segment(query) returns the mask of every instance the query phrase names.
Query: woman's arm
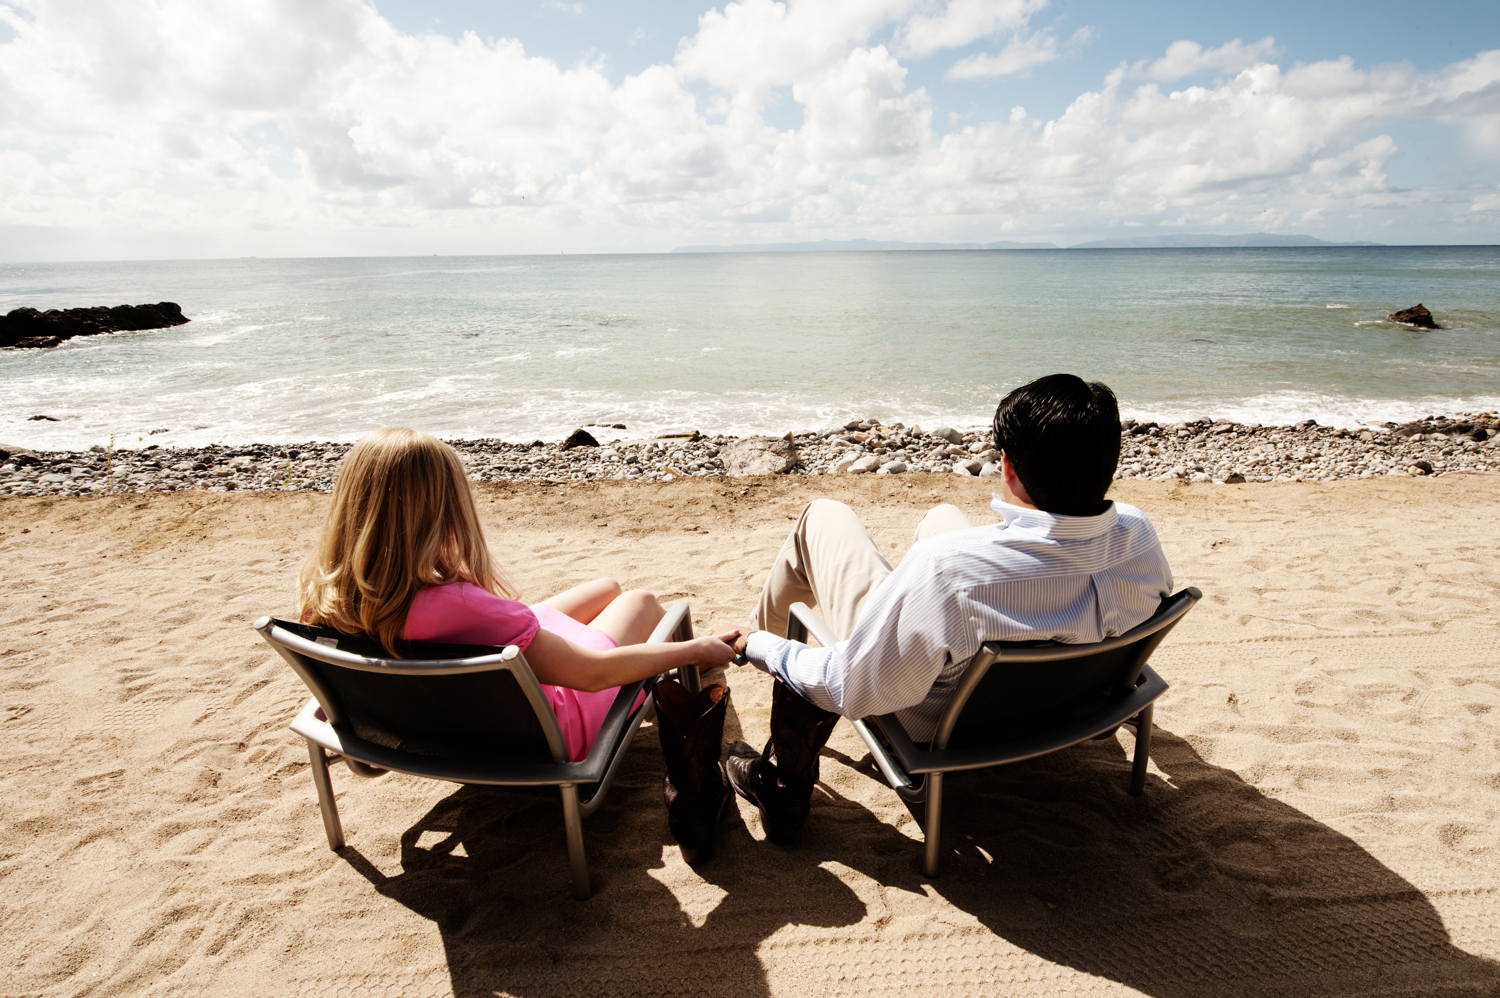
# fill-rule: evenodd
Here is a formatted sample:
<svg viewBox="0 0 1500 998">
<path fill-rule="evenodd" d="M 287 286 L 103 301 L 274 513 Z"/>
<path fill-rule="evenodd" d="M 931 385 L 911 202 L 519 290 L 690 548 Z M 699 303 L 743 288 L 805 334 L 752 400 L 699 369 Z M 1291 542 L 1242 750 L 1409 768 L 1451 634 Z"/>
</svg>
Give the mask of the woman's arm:
<svg viewBox="0 0 1500 998">
<path fill-rule="evenodd" d="M 738 631 L 712 636 L 699 637 L 691 641 L 628 645 L 604 651 L 583 648 L 545 630 L 539 630 L 524 653 L 526 659 L 539 683 L 590 692 L 595 692 L 649 677 L 676 668 L 692 665 L 709 668 L 727 665 L 735 655 L 728 642 L 738 637 Z"/>
</svg>

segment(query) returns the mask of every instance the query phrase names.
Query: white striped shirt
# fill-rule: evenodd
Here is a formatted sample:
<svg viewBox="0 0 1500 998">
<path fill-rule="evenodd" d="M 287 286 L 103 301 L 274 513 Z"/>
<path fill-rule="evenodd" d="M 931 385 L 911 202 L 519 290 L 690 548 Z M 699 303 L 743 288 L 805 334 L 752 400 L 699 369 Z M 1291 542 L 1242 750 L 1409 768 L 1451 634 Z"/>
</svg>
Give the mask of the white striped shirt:
<svg viewBox="0 0 1500 998">
<path fill-rule="evenodd" d="M 814 648 L 758 630 L 749 637 L 746 654 L 756 665 L 781 678 L 809 702 L 853 719 L 895 712 L 914 740 L 929 741 L 964 668 L 986 640 L 1054 640 L 1064 643 L 1090 643 L 1117 636 L 1149 618 L 1172 587 L 1171 572 L 1151 522 L 1138 508 L 1117 502 L 1095 517 L 1064 516 L 1010 505 L 996 498 L 992 505 L 1005 522 L 940 534 L 914 544 L 898 567 L 877 588 L 862 609 L 851 636 L 829 648 Z"/>
</svg>

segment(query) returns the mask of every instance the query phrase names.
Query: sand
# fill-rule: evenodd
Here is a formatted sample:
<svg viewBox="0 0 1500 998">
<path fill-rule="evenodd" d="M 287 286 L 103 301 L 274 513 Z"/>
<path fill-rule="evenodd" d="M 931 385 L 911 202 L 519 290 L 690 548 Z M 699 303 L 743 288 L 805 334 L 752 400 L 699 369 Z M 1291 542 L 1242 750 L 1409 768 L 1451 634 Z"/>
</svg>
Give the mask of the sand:
<svg viewBox="0 0 1500 998">
<path fill-rule="evenodd" d="M 1032 762 L 949 781 L 943 877 L 922 878 L 918 829 L 847 724 L 834 733 L 804 839 L 790 850 L 764 842 L 756 812 L 742 804 L 721 832 L 719 857 L 694 871 L 667 837 L 655 731 L 644 726 L 607 805 L 585 825 L 595 897 L 571 899 L 559 808 L 550 801 L 394 776 L 366 782 L 334 769 L 349 848 L 336 855 L 324 843 L 303 743 L 285 728 L 307 693 L 249 626 L 259 614 L 288 612 L 294 569 L 315 538 L 327 497 L 313 494 L 177 494 L 0 501 L 0 755 L 1 995 L 827 995 L 1497 995 L 1500 986 L 1500 544 L 1495 475 L 1452 475 L 1437 479 L 1233 486 L 1126 481 L 1115 494 L 1153 515 L 1178 579 L 1206 595 L 1152 661 L 1167 680 L 1146 796 L 1129 798 L 1124 740 L 1095 742 Z M 865 515 L 882 549 L 899 558 L 923 509 L 941 499 L 987 518 L 987 482 L 915 476 L 479 486 L 490 541 L 536 598 L 596 574 L 692 602 L 696 623 L 742 618 L 800 504 L 819 495 L 847 500 Z M 732 669 L 728 736 L 766 737 L 768 681 L 752 669 Z"/>
</svg>

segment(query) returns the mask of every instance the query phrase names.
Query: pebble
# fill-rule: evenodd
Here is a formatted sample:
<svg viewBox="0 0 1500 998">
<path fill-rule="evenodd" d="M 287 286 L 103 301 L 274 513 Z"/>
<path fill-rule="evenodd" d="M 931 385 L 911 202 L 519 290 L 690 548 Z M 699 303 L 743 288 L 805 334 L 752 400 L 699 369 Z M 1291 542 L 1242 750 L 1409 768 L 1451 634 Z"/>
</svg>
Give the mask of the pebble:
<svg viewBox="0 0 1500 998">
<path fill-rule="evenodd" d="M 1430 418 L 1398 426 L 1391 423 L 1351 430 L 1321 427 L 1309 421 L 1293 426 L 1264 426 L 1206 419 L 1166 424 L 1125 420 L 1118 479 L 1167 479 L 1191 482 L 1327 481 L 1385 476 L 1438 477 L 1455 471 L 1482 472 L 1500 470 L 1500 415 L 1484 412 Z M 37 452 L 0 445 L 0 495 L 86 495 L 198 489 L 212 491 L 245 490 L 329 491 L 348 443 L 314 442 L 289 445 L 210 446 L 206 447 Z M 669 439 L 621 440 L 598 447 L 490 439 L 451 441 L 474 481 L 666 480 L 679 477 L 715 477 L 725 474 L 718 453 L 737 438 L 684 431 Z M 946 427 L 930 432 L 858 419 L 839 429 L 792 435 L 800 462 L 788 474 L 951 472 L 968 476 L 998 473 L 989 427 L 960 431 Z"/>
</svg>

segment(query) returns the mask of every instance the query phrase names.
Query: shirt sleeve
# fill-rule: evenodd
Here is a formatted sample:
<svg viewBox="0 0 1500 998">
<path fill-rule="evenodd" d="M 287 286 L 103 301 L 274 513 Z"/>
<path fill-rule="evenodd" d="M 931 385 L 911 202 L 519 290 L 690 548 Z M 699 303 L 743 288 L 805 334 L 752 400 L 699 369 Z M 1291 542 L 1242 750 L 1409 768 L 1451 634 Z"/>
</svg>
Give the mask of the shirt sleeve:
<svg viewBox="0 0 1500 998">
<path fill-rule="evenodd" d="M 962 596 L 944 583 L 939 561 L 929 546 L 917 545 L 876 591 L 862 611 L 852 636 L 828 648 L 815 648 L 763 632 L 754 632 L 747 643 L 746 657 L 788 684 L 810 703 L 853 719 L 893 712 L 922 703 L 948 662 L 973 657 L 975 641 Z"/>
</svg>

